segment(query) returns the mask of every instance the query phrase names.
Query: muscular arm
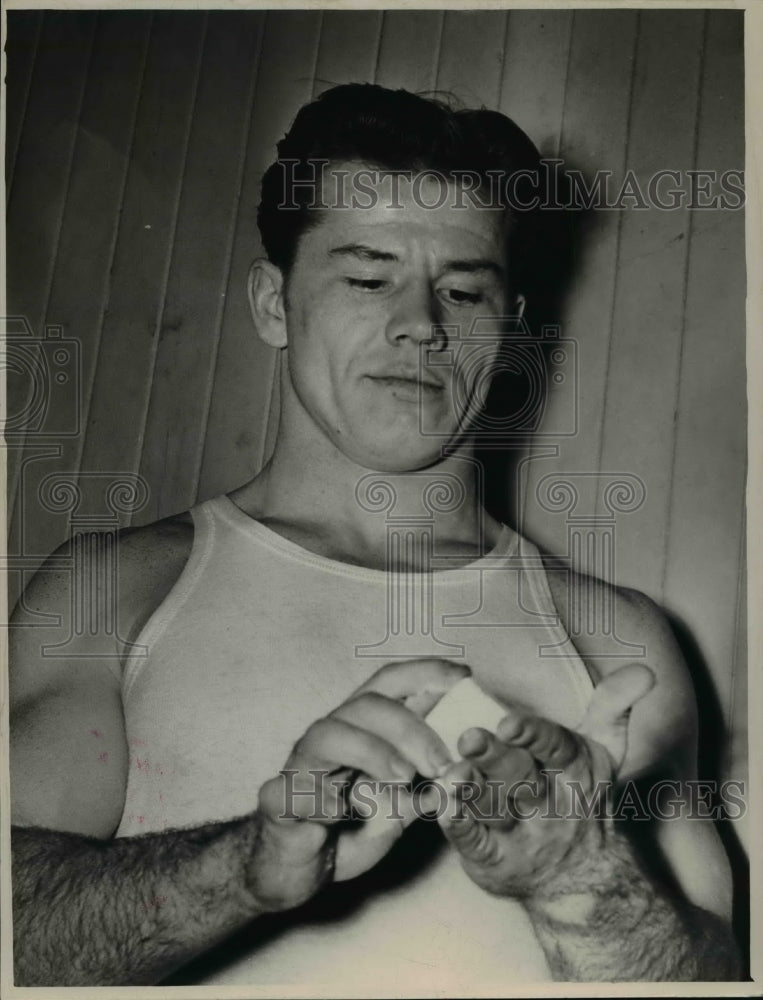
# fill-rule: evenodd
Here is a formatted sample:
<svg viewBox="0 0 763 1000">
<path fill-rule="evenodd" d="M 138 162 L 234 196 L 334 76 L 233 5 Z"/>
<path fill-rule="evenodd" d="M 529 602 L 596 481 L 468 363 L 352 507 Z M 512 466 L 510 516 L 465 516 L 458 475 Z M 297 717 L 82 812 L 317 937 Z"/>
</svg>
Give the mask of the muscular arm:
<svg viewBox="0 0 763 1000">
<path fill-rule="evenodd" d="M 154 983 L 261 914 L 300 906 L 331 878 L 359 875 L 380 859 L 403 830 L 400 823 L 390 824 L 384 835 L 359 836 L 353 828 L 343 838 L 344 782 L 359 771 L 381 782 L 411 780 L 417 771 L 430 776 L 449 759 L 444 747 L 421 718 L 465 672 L 465 667 L 434 659 L 385 665 L 330 714 L 308 728 L 285 763 L 295 787 L 305 787 L 294 808 L 306 814 L 291 813 L 289 783 L 282 773 L 262 785 L 256 811 L 232 821 L 129 838 L 112 839 L 125 805 L 127 750 L 116 645 L 108 646 L 108 631 L 85 626 L 76 638 L 68 634 L 72 618 L 67 577 L 60 558 L 53 561 L 30 587 L 14 620 L 11 683 L 12 732 L 11 763 L 14 930 L 17 985 L 89 985 Z M 126 541 L 120 561 L 120 631 L 134 638 L 137 623 L 158 604 L 184 565 L 189 541 L 171 529 L 169 538 L 148 534 Z M 86 558 L 75 562 L 85 566 L 81 592 L 88 593 Z M 39 625 L 42 614 L 60 625 Z M 67 648 L 66 659 L 50 654 Z"/>
<path fill-rule="evenodd" d="M 618 594 L 616 620 L 620 637 L 647 645 L 646 661 L 654 675 L 654 686 L 644 695 L 645 671 L 638 667 L 616 673 L 622 661 L 585 657 L 599 683 L 586 716 L 575 734 L 517 707 L 498 727 L 498 739 L 478 729 L 462 736 L 459 746 L 466 760 L 450 774 L 450 781 L 492 779 L 508 783 L 538 766 L 561 772 L 551 799 L 565 817 L 570 817 L 569 780 L 592 790 L 597 781 L 617 778 L 620 791 L 626 779 L 641 783 L 665 779 L 678 783 L 672 800 L 678 807 L 676 818 L 626 821 L 619 818 L 586 818 L 572 808 L 571 817 L 556 821 L 543 816 L 546 799 L 537 799 L 541 813 L 530 820 L 507 818 L 502 829 L 464 818 L 444 824 L 445 833 L 461 853 L 465 869 L 476 882 L 492 893 L 518 896 L 523 901 L 555 979 L 571 981 L 677 981 L 732 980 L 740 978 L 739 956 L 728 922 L 731 905 L 729 866 L 710 818 L 686 817 L 690 803 L 687 782 L 696 777 L 696 712 L 691 682 L 667 625 L 657 608 L 640 594 Z M 450 798 L 458 798 L 453 784 Z"/>
<path fill-rule="evenodd" d="M 742 973 L 739 952 L 730 928 L 731 886 L 729 865 L 711 818 L 650 819 L 649 823 L 616 821 L 599 852 L 588 858 L 580 870 L 562 874 L 554 889 L 555 899 L 536 899 L 528 908 L 555 977 L 589 980 L 713 981 L 738 979 Z M 627 752 L 619 770 L 619 781 L 642 778 L 643 786 L 663 778 L 679 782 L 681 809 L 691 811 L 686 782 L 697 778 L 697 712 L 692 680 L 663 614 L 653 602 L 638 592 L 613 590 L 615 615 L 614 629 L 620 638 L 646 645 L 646 662 L 656 674 L 655 687 L 633 707 L 628 724 Z M 665 884 L 641 858 L 640 842 L 651 840 L 667 866 L 672 885 Z M 607 677 L 619 662 L 604 656 L 590 656 L 586 636 L 574 640 L 593 673 Z M 573 577 L 569 586 L 580 585 L 580 578 Z"/>
<path fill-rule="evenodd" d="M 16 984 L 21 985 L 93 985 L 153 982 L 256 915 L 261 909 L 247 885 L 247 866 L 253 856 L 258 827 L 254 818 L 201 828 L 126 839 L 111 839 L 123 811 L 128 754 L 120 692 L 120 665 L 124 652 L 91 603 L 84 610 L 92 617 L 74 632 L 73 566 L 81 573 L 80 592 L 87 593 L 90 579 L 99 579 L 100 551 L 75 539 L 61 548 L 40 571 L 14 614 L 10 636 L 12 859 Z M 119 542 L 119 634 L 132 638 L 176 580 L 190 552 L 192 528 L 174 521 L 125 535 Z"/>
<path fill-rule="evenodd" d="M 16 985 L 32 986 L 152 984 L 264 911 L 249 888 L 247 864 L 254 855 L 259 826 L 255 816 L 221 824 L 109 841 L 37 828 L 12 829 L 13 887 Z"/>
<path fill-rule="evenodd" d="M 589 857 L 585 863 L 560 875 L 551 888 L 528 899 L 525 905 L 556 981 L 714 981 L 739 980 L 740 968 L 737 949 L 727 922 L 711 911 L 671 897 L 642 869 L 626 837 L 616 834 L 604 850 Z"/>
<path fill-rule="evenodd" d="M 201 829 L 112 841 L 124 804 L 128 752 L 120 694 L 121 665 L 124 652 L 116 636 L 133 637 L 176 580 L 190 551 L 192 528 L 185 522 L 167 522 L 123 536 L 119 543 L 119 629 L 107 629 L 93 602 L 83 608 L 89 618 L 75 631 L 74 571 L 79 573 L 80 593 L 88 593 L 91 579 L 97 580 L 106 550 L 75 539 L 60 548 L 37 575 L 14 613 L 10 635 L 12 862 L 16 980 L 19 985 L 89 985 L 152 982 L 257 913 L 258 907 L 246 889 L 245 864 L 251 856 L 256 829 L 252 820 Z"/>
</svg>

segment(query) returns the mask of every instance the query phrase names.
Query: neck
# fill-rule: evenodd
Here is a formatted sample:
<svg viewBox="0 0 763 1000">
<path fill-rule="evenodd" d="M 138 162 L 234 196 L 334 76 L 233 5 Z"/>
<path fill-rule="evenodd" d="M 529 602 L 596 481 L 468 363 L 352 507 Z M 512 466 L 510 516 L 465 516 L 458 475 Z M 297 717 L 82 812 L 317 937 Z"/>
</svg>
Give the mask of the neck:
<svg viewBox="0 0 763 1000">
<path fill-rule="evenodd" d="M 434 529 L 435 549 L 438 555 L 460 562 L 473 560 L 496 543 L 501 526 L 482 509 L 481 471 L 468 444 L 426 469 L 404 472 L 375 472 L 348 459 L 313 425 L 306 427 L 304 418 L 282 411 L 274 451 L 264 470 L 253 480 L 232 494 L 232 499 L 249 515 L 310 550 L 347 562 L 383 568 L 387 557 L 388 525 L 393 518 L 418 534 Z"/>
</svg>

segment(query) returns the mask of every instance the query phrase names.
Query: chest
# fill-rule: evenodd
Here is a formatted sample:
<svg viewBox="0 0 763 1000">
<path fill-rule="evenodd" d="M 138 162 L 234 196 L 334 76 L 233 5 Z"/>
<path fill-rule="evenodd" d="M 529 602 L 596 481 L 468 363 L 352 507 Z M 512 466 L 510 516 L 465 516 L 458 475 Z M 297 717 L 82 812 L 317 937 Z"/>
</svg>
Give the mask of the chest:
<svg viewBox="0 0 763 1000">
<path fill-rule="evenodd" d="M 583 664 L 571 657 L 554 615 L 527 574 L 509 570 L 423 576 L 404 575 L 396 579 L 322 573 L 319 569 L 259 575 L 239 580 L 229 563 L 226 587 L 195 586 L 150 642 L 148 658 L 126 687 L 124 701 L 131 751 L 130 794 L 146 794 L 154 805 L 143 804 L 136 815 L 152 814 L 157 828 L 238 816 L 255 807 L 257 788 L 283 766 L 294 744 L 313 721 L 331 712 L 384 663 L 395 659 L 437 656 L 468 664 L 477 683 L 503 702 L 518 701 L 566 725 L 576 725 L 584 711 L 591 690 Z"/>
</svg>

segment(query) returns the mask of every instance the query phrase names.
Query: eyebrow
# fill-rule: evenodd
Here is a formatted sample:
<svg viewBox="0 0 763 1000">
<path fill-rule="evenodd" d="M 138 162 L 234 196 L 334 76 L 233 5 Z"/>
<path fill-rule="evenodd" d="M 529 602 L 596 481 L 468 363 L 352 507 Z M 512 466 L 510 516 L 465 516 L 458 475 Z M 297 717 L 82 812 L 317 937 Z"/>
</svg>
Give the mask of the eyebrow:
<svg viewBox="0 0 763 1000">
<path fill-rule="evenodd" d="M 375 261 L 396 262 L 400 259 L 396 253 L 380 250 L 364 244 L 350 243 L 329 250 L 329 256 L 351 256 L 366 261 Z M 504 278 L 504 270 L 500 265 L 490 258 L 471 258 L 444 261 L 443 270 L 448 272 L 453 271 L 465 273 L 475 273 L 483 271 L 491 272 L 500 278 Z"/>
<path fill-rule="evenodd" d="M 399 257 L 393 253 L 379 250 L 363 244 L 352 243 L 343 245 L 329 250 L 329 256 L 353 256 L 363 260 L 380 261 L 398 261 Z"/>
<path fill-rule="evenodd" d="M 502 279 L 504 275 L 504 270 L 500 265 L 490 258 L 473 258 L 475 259 L 453 260 L 444 262 L 444 271 L 456 271 L 470 273 L 485 271 L 491 272 Z"/>
</svg>

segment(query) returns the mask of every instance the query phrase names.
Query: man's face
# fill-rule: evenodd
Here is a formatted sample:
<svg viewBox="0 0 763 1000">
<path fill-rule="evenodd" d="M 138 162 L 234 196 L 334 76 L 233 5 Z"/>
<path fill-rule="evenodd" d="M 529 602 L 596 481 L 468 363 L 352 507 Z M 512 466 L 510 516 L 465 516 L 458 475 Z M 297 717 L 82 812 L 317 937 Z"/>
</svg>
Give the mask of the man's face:
<svg viewBox="0 0 763 1000">
<path fill-rule="evenodd" d="M 507 315 L 506 284 L 505 220 L 499 211 L 483 209 L 457 197 L 452 186 L 440 208 L 425 207 L 442 202 L 444 186 L 432 179 L 416 188 L 401 181 L 396 201 L 403 207 L 391 207 L 389 178 L 374 185 L 376 195 L 373 206 L 321 210 L 316 224 L 301 236 L 287 291 L 288 371 L 296 402 L 344 455 L 363 467 L 384 471 L 407 471 L 426 467 L 440 459 L 442 445 L 458 441 L 486 393 L 485 370 L 498 348 L 498 325 L 489 318 Z M 459 347 L 479 316 L 481 335 L 492 330 L 487 345 Z M 336 169 L 359 170 L 358 164 L 338 164 Z"/>
</svg>

